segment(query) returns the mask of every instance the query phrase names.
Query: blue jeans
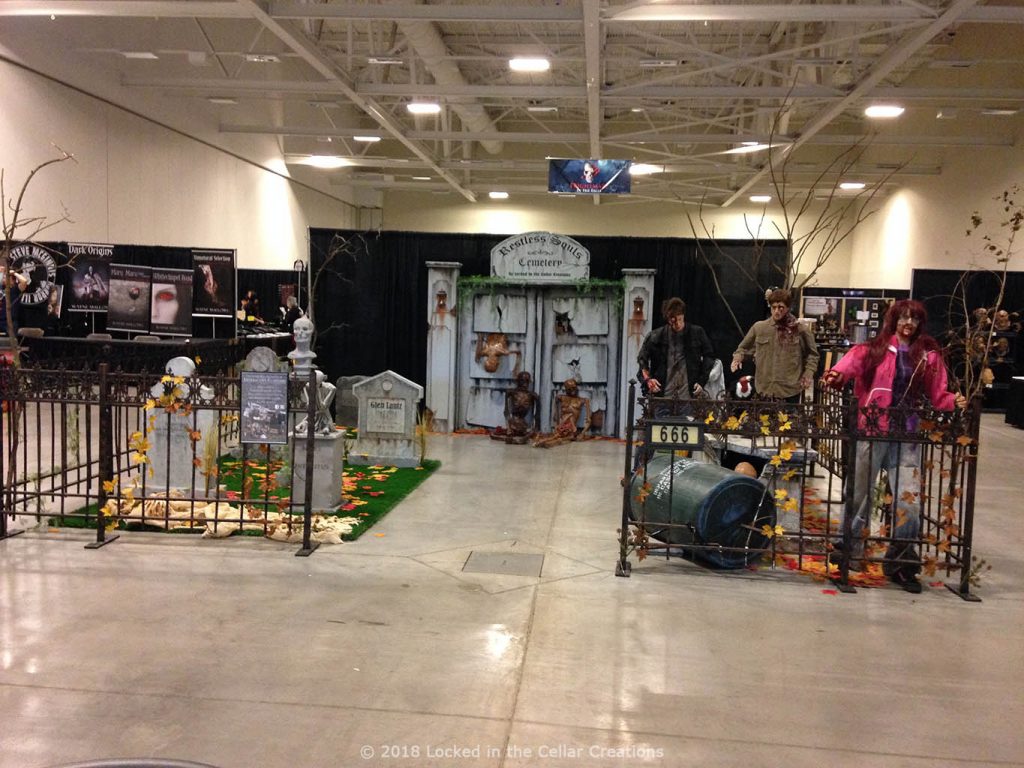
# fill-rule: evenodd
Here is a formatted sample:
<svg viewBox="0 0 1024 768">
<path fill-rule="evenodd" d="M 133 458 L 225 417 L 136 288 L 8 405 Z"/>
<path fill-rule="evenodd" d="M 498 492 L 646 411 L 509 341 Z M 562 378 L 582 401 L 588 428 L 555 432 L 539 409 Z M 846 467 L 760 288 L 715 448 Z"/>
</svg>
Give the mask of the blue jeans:
<svg viewBox="0 0 1024 768">
<path fill-rule="evenodd" d="M 920 500 L 922 491 L 921 452 L 919 444 L 894 441 L 858 441 L 856 449 L 856 464 L 853 488 L 854 517 L 851 524 L 851 558 L 863 558 L 865 527 L 869 526 L 871 512 L 874 505 L 874 491 L 880 470 L 885 469 L 888 474 L 894 508 L 891 535 L 892 539 L 911 540 L 919 539 L 920 527 Z"/>
</svg>

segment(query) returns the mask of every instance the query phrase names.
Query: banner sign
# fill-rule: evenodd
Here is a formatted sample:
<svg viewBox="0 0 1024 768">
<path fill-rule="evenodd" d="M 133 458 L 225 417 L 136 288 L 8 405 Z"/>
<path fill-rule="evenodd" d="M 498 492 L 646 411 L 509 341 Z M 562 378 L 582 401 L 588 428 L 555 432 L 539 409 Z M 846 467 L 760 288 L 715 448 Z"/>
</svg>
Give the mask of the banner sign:
<svg viewBox="0 0 1024 768">
<path fill-rule="evenodd" d="M 67 306 L 68 311 L 77 312 L 107 312 L 109 297 L 110 267 L 114 251 L 114 245 L 101 244 L 67 243 L 67 253 L 73 269 L 71 280 L 71 293 Z"/>
<path fill-rule="evenodd" d="M 192 306 L 193 270 L 157 268 L 155 266 L 152 270 L 152 292 L 150 318 L 150 331 L 155 334 L 175 336 L 190 336 L 192 332 Z"/>
<path fill-rule="evenodd" d="M 583 194 L 629 194 L 631 190 L 630 161 L 625 160 L 565 159 L 550 159 L 549 164 L 549 174 L 548 191 L 558 193 Z"/>
<path fill-rule="evenodd" d="M 491 276 L 518 282 L 555 284 L 589 279 L 590 254 L 586 248 L 570 237 L 543 232 L 530 232 L 510 237 L 496 245 L 491 252 Z"/>
<path fill-rule="evenodd" d="M 151 271 L 149 266 L 124 265 L 111 263 L 109 267 L 109 295 L 107 325 L 108 330 L 148 332 L 150 321 L 150 299 Z"/>
<path fill-rule="evenodd" d="M 195 316 L 234 317 L 235 289 L 235 251 L 229 250 L 192 249 L 193 271 L 192 311 Z"/>
</svg>

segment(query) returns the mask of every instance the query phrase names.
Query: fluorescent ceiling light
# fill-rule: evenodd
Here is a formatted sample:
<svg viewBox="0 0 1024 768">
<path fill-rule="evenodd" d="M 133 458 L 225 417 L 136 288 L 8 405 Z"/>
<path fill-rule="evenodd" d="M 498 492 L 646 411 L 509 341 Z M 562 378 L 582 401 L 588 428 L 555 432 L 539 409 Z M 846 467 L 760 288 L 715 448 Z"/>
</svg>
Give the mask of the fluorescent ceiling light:
<svg viewBox="0 0 1024 768">
<path fill-rule="evenodd" d="M 994 116 L 1010 116 L 1018 114 L 1019 110 L 1012 108 L 985 108 L 981 110 L 981 115 Z"/>
<path fill-rule="evenodd" d="M 944 68 L 957 69 L 966 69 L 972 67 L 976 62 L 973 60 L 934 60 L 929 62 L 927 66 L 930 68 L 940 69 Z"/>
<path fill-rule="evenodd" d="M 350 166 L 351 162 L 347 159 L 338 156 L 322 155 L 313 155 L 298 162 L 303 164 L 322 169 L 333 169 Z"/>
<path fill-rule="evenodd" d="M 278 56 L 273 54 L 245 54 L 245 61 L 253 63 L 274 63 L 279 62 Z"/>
<path fill-rule="evenodd" d="M 121 53 L 126 59 L 147 60 L 156 60 L 159 58 L 155 53 L 148 51 L 125 51 Z"/>
<path fill-rule="evenodd" d="M 902 106 L 891 104 L 875 104 L 867 107 L 864 111 L 865 116 L 871 118 L 896 118 L 903 114 L 905 110 Z"/>
<path fill-rule="evenodd" d="M 769 149 L 769 145 L 755 142 L 745 142 L 740 146 L 724 151 L 725 154 L 742 154 L 766 150 Z"/>
<path fill-rule="evenodd" d="M 558 108 L 555 106 L 532 105 L 527 107 L 527 112 L 540 113 L 550 113 L 557 112 Z"/>
<path fill-rule="evenodd" d="M 420 181 L 427 181 L 431 180 L 431 176 L 413 176 L 411 177 L 413 180 Z"/>
<path fill-rule="evenodd" d="M 411 102 L 406 105 L 408 112 L 415 114 L 436 114 L 440 112 L 441 108 L 438 103 L 430 102 Z"/>
<path fill-rule="evenodd" d="M 772 199 L 772 195 L 751 195 L 749 198 L 750 201 L 756 203 L 769 203 Z"/>
<path fill-rule="evenodd" d="M 679 66 L 679 60 L 675 59 L 642 59 L 638 61 L 638 65 L 642 68 L 669 68 Z"/>
<path fill-rule="evenodd" d="M 488 195 L 490 199 L 499 200 L 507 199 L 509 197 L 509 193 L 504 191 L 491 191 Z"/>
<path fill-rule="evenodd" d="M 936 119 L 955 119 L 957 116 L 957 107 L 940 107 L 936 113 Z"/>
<path fill-rule="evenodd" d="M 661 173 L 665 171 L 664 165 L 659 165 L 643 163 L 636 163 L 630 165 L 629 171 L 631 175 L 648 175 L 657 173 Z"/>
<path fill-rule="evenodd" d="M 838 187 L 842 190 L 863 190 L 867 185 L 863 182 L 841 182 Z"/>
<path fill-rule="evenodd" d="M 230 97 L 208 97 L 208 101 L 213 104 L 226 105 L 233 105 L 238 103 L 237 99 Z"/>
<path fill-rule="evenodd" d="M 634 107 L 629 110 L 633 113 L 642 113 L 645 111 L 643 107 Z"/>
<path fill-rule="evenodd" d="M 547 72 L 550 68 L 550 63 L 548 59 L 540 57 L 518 57 L 509 60 L 509 68 L 514 71 L 519 72 Z"/>
<path fill-rule="evenodd" d="M 402 58 L 381 56 L 370 56 L 367 60 L 369 64 L 384 65 L 399 65 L 403 64 Z"/>
<path fill-rule="evenodd" d="M 381 137 L 374 135 L 363 135 L 359 136 L 354 136 L 352 140 L 360 142 L 373 143 L 381 141 Z"/>
</svg>

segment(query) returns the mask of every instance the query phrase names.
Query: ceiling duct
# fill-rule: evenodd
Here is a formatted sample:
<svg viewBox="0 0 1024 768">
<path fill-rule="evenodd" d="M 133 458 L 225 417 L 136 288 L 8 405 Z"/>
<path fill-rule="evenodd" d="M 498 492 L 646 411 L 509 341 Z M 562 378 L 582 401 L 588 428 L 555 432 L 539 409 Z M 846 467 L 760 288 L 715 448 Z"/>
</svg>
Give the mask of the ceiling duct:
<svg viewBox="0 0 1024 768">
<path fill-rule="evenodd" d="M 398 22 L 398 26 L 411 46 L 422 59 L 438 85 L 447 86 L 465 86 L 467 83 L 457 65 L 450 60 L 447 48 L 432 22 L 426 21 L 403 20 Z M 476 103 L 455 103 L 450 106 L 459 116 L 463 124 L 469 131 L 481 133 L 487 132 L 494 133 L 498 130 L 482 105 Z M 489 154 L 498 154 L 502 149 L 502 142 L 493 140 L 481 140 L 480 143 Z"/>
</svg>

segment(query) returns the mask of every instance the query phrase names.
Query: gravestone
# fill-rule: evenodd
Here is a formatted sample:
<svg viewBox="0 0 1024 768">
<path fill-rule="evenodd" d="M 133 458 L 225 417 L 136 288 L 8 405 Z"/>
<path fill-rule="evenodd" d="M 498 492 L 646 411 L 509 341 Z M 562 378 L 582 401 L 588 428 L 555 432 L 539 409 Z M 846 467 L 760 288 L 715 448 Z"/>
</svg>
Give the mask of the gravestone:
<svg viewBox="0 0 1024 768">
<path fill-rule="evenodd" d="M 176 489 L 188 492 L 192 489 L 194 476 L 196 495 L 200 496 L 207 484 L 206 474 L 212 469 L 203 465 L 208 454 L 214 453 L 218 437 L 219 421 L 215 410 L 196 407 L 213 398 L 213 391 L 208 387 L 200 385 L 198 392 L 192 393 L 196 365 L 190 358 L 182 356 L 170 359 L 165 366 L 166 377 L 183 377 L 182 383 L 161 380 L 150 389 L 150 395 L 156 403 L 156 407 L 147 412 L 146 435 L 149 445 L 147 456 L 152 473 L 146 480 L 146 491 L 150 494 Z M 193 404 L 191 415 L 165 407 L 176 402 Z M 200 439 L 193 444 L 190 434 L 194 430 L 200 432 Z M 216 490 L 216 478 L 210 477 L 211 490 Z M 192 458 L 198 458 L 202 464 L 198 467 L 194 466 Z"/>
<path fill-rule="evenodd" d="M 335 421 L 339 426 L 354 427 L 358 424 L 358 401 L 353 391 L 354 385 L 366 380 L 369 376 L 363 375 L 341 376 L 337 381 L 337 395 L 335 403 Z"/>
<path fill-rule="evenodd" d="M 349 463 L 360 465 L 387 465 L 401 467 L 414 467 L 419 465 L 420 451 L 416 436 L 417 406 L 423 395 L 423 387 L 389 370 L 354 385 L 352 389 L 358 403 L 358 438 L 349 453 Z"/>
<path fill-rule="evenodd" d="M 263 346 L 256 346 L 246 356 L 241 366 L 241 370 L 245 371 L 268 372 L 275 372 L 288 370 L 288 363 L 280 359 L 275 351 L 269 347 Z"/>
</svg>

